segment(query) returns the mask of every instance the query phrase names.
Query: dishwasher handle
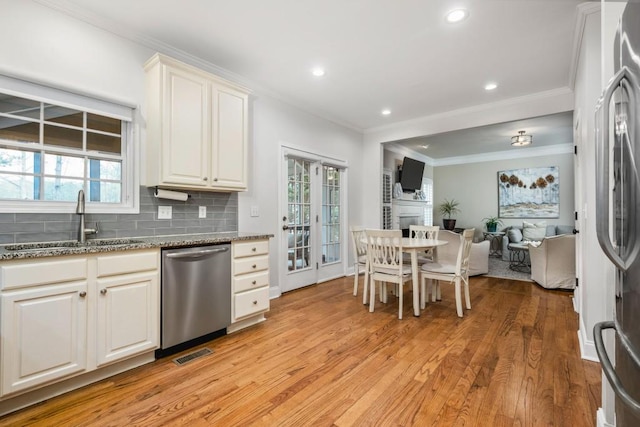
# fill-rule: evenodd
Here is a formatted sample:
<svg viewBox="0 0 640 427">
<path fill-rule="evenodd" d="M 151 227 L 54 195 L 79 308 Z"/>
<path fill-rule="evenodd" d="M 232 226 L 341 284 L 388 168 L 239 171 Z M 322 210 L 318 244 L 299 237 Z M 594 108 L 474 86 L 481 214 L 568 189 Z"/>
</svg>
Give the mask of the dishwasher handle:
<svg viewBox="0 0 640 427">
<path fill-rule="evenodd" d="M 227 247 L 222 247 L 224 248 L 206 249 L 192 252 L 182 253 L 174 253 L 165 255 L 168 258 L 176 259 L 193 258 L 197 258 L 205 256 L 228 251 L 230 249 Z"/>
</svg>

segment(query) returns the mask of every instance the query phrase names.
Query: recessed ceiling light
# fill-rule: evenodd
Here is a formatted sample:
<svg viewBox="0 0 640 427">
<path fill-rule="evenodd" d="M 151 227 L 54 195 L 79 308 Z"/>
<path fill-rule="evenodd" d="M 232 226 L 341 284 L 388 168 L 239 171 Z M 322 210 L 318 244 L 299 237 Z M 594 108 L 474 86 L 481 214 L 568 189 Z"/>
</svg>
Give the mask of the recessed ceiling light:
<svg viewBox="0 0 640 427">
<path fill-rule="evenodd" d="M 419 146 L 424 149 L 428 149 L 429 145 L 426 144 L 424 145 Z"/>
<path fill-rule="evenodd" d="M 456 23 L 461 21 L 467 18 L 468 16 L 468 11 L 465 9 L 456 9 L 447 13 L 446 18 L 447 22 L 452 23 Z"/>
<path fill-rule="evenodd" d="M 487 83 L 484 88 L 485 90 L 489 91 L 493 90 L 497 88 L 497 84 L 492 82 L 491 83 Z"/>
<path fill-rule="evenodd" d="M 312 74 L 317 77 L 321 77 L 325 75 L 325 71 L 324 69 L 320 67 L 317 67 L 312 70 Z"/>
<path fill-rule="evenodd" d="M 387 109 L 385 109 L 381 111 L 381 114 L 386 116 L 391 114 L 391 110 Z"/>
</svg>

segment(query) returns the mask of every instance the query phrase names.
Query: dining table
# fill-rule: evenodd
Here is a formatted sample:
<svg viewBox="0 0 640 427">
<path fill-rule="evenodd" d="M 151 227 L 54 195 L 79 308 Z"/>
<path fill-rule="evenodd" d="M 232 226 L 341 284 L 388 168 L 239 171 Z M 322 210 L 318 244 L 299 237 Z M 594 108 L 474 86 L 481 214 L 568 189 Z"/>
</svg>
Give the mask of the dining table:
<svg viewBox="0 0 640 427">
<path fill-rule="evenodd" d="M 448 241 L 442 240 L 415 238 L 403 237 L 401 243 L 403 252 L 410 254 L 411 261 L 412 277 L 413 300 L 414 316 L 420 316 L 419 293 L 419 288 L 420 288 L 418 256 L 419 252 L 434 248 L 448 244 Z"/>
</svg>

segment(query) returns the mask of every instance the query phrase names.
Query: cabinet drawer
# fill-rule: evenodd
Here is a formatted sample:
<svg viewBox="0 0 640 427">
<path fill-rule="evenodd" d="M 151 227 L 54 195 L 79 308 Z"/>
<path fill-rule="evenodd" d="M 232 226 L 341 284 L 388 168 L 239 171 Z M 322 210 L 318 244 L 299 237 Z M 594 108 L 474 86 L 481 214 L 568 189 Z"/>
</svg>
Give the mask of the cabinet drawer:
<svg viewBox="0 0 640 427">
<path fill-rule="evenodd" d="M 97 256 L 97 277 L 102 277 L 120 274 L 124 274 L 149 270 L 154 270 L 159 268 L 159 250 L 154 250 L 150 251 L 131 251 L 114 255 Z"/>
<path fill-rule="evenodd" d="M 47 261 L 18 262 L 0 266 L 0 287 L 5 290 L 10 289 L 73 281 L 82 280 L 87 278 L 87 260 L 84 256 L 79 258 L 57 257 Z"/>
<path fill-rule="evenodd" d="M 234 286 L 233 290 L 235 293 L 270 285 L 269 284 L 269 271 L 262 271 L 258 273 L 246 274 L 234 278 Z"/>
<path fill-rule="evenodd" d="M 269 288 L 267 287 L 257 289 L 239 293 L 234 295 L 235 318 L 237 319 L 258 313 L 259 312 L 269 310 Z"/>
<path fill-rule="evenodd" d="M 234 267 L 233 272 L 234 275 L 243 274 L 247 273 L 260 271 L 268 269 L 269 265 L 269 259 L 267 255 L 262 255 L 264 256 L 248 257 L 249 258 L 234 259 L 233 262 Z"/>
<path fill-rule="evenodd" d="M 269 244 L 268 240 L 255 240 L 257 241 L 239 242 L 234 242 L 234 258 L 238 258 L 257 255 L 268 254 Z"/>
</svg>

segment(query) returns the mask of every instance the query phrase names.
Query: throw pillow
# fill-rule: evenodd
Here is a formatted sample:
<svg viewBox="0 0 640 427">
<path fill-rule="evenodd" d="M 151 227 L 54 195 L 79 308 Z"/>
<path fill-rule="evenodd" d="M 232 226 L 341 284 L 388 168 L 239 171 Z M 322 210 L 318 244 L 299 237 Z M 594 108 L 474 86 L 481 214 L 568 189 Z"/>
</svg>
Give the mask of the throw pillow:
<svg viewBox="0 0 640 427">
<path fill-rule="evenodd" d="M 546 221 L 542 221 L 534 224 L 529 222 L 523 221 L 523 239 L 530 241 L 541 241 L 545 237 L 546 233 L 546 225 L 547 227 Z"/>
<path fill-rule="evenodd" d="M 523 236 L 520 230 L 516 228 L 510 228 L 507 233 L 509 240 L 509 242 L 513 243 L 517 243 L 521 241 L 522 241 Z"/>
</svg>

